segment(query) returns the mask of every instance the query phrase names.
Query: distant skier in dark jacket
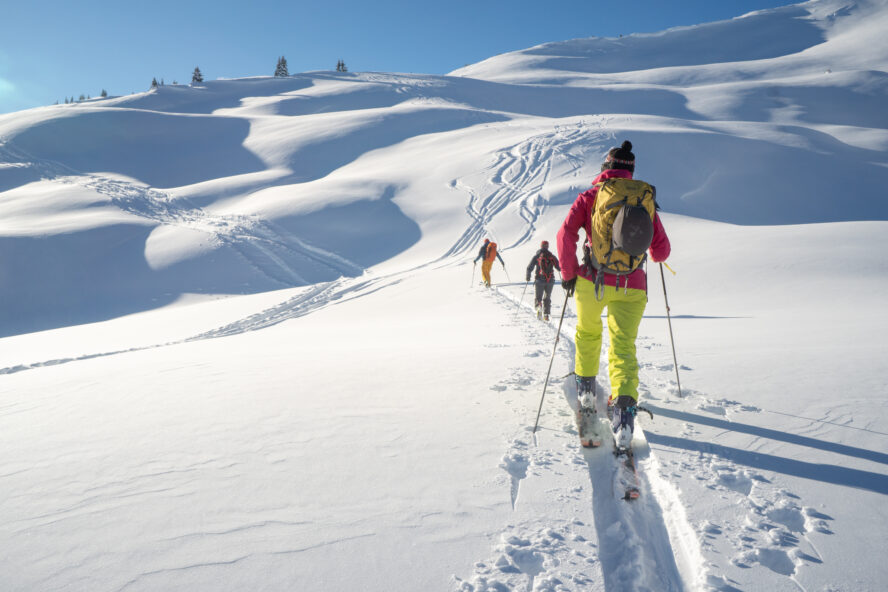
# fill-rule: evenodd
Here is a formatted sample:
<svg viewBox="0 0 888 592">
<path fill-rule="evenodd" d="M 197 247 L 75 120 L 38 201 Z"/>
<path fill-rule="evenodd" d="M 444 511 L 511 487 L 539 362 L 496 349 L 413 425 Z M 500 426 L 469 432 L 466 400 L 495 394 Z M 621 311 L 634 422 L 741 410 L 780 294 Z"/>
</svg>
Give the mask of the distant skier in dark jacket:
<svg viewBox="0 0 888 592">
<path fill-rule="evenodd" d="M 526 273 L 526 281 L 529 282 L 535 269 L 535 307 L 538 318 L 548 321 L 551 307 L 551 295 L 555 281 L 555 270 L 561 271 L 557 257 L 548 250 L 549 242 L 544 240 L 540 248 L 531 260 Z"/>
</svg>

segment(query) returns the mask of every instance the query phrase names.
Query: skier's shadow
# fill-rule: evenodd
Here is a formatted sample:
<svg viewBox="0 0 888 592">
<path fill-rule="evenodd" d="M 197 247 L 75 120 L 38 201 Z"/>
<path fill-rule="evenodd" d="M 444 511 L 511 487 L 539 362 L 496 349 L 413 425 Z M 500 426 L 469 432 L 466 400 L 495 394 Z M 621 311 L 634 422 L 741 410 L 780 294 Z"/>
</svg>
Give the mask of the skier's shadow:
<svg viewBox="0 0 888 592">
<path fill-rule="evenodd" d="M 888 475 L 830 464 L 808 462 L 711 443 L 676 437 L 656 434 L 649 428 L 644 431 L 649 444 L 715 455 L 737 464 L 778 473 L 844 486 L 868 490 L 888 496 Z"/>
<path fill-rule="evenodd" d="M 723 430 L 749 434 L 757 437 L 785 442 L 796 445 L 809 447 L 884 464 L 888 464 L 888 454 L 884 453 L 827 441 L 777 430 L 725 420 L 673 409 L 663 408 L 650 404 L 645 405 L 658 416 L 666 417 L 684 422 L 705 425 Z"/>
</svg>

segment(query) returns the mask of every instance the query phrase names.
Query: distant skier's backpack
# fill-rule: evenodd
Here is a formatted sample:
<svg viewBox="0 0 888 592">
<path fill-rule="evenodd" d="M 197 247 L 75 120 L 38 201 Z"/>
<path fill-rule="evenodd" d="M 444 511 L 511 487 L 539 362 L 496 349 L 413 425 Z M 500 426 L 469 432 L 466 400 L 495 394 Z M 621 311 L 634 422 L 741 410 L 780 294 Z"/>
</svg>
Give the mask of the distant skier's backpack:
<svg viewBox="0 0 888 592">
<path fill-rule="evenodd" d="M 656 208 L 656 192 L 654 187 L 643 181 L 623 178 L 611 178 L 599 183 L 591 219 L 592 234 L 588 238 L 590 263 L 597 270 L 620 276 L 631 274 L 644 262 L 653 237 L 653 224 Z M 596 282 L 596 296 L 603 285 L 603 274 L 599 273 Z"/>
<path fill-rule="evenodd" d="M 543 251 L 541 250 L 537 259 L 538 270 L 538 275 L 548 282 L 554 280 L 554 256 L 547 251 Z"/>
<path fill-rule="evenodd" d="M 486 254 L 485 253 L 484 261 L 489 261 L 491 262 L 495 260 L 497 249 L 497 244 L 493 242 L 488 243 Z"/>
</svg>

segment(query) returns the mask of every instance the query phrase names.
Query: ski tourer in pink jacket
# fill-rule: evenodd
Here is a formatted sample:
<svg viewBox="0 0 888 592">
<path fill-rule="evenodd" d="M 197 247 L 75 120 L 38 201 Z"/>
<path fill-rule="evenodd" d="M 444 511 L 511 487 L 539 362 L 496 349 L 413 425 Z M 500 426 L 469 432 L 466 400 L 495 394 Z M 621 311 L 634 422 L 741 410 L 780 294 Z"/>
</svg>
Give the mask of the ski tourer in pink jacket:
<svg viewBox="0 0 888 592">
<path fill-rule="evenodd" d="M 590 189 L 578 195 L 557 235 L 557 245 L 563 280 L 569 280 L 579 275 L 590 281 L 594 282 L 596 278 L 596 270 L 587 268 L 578 261 L 577 246 L 580 228 L 584 229 L 587 237 L 591 235 L 591 218 L 598 188 L 594 186 Z M 659 262 L 667 259 L 671 250 L 669 240 L 658 215 L 655 215 L 653 237 L 649 252 L 652 261 Z M 631 289 L 647 290 L 645 270 L 641 267 L 619 281 L 621 288 L 625 285 Z M 632 172 L 621 169 L 607 169 L 597 175 L 591 184 L 596 185 L 604 180 L 617 177 L 632 178 Z M 615 275 L 604 273 L 604 285 L 616 286 L 618 280 Z"/>
<path fill-rule="evenodd" d="M 557 234 L 557 245 L 563 284 L 567 297 L 574 296 L 577 316 L 575 347 L 576 400 L 568 399 L 576 414 L 577 428 L 583 446 L 594 446 L 601 443 L 600 420 L 605 411 L 613 423 L 614 440 L 617 448 L 630 448 L 638 399 L 638 366 L 635 341 L 647 302 L 647 283 L 645 271 L 642 266 L 626 276 L 619 276 L 595 270 L 591 265 L 580 265 L 577 254 L 580 228 L 585 229 L 586 238 L 592 235 L 592 218 L 598 187 L 593 187 L 577 197 Z M 602 166 L 602 172 L 592 181 L 595 185 L 607 179 L 619 177 L 632 179 L 636 160 L 630 142 L 624 141 L 622 145 L 609 151 Z M 670 243 L 656 211 L 653 222 L 653 235 L 648 254 L 655 263 L 665 260 L 670 254 Z M 601 316 L 606 308 L 610 341 L 608 353 L 608 372 L 611 396 L 606 397 L 603 389 L 598 388 L 597 377 L 600 368 L 603 331 Z M 603 273 L 603 287 L 599 295 L 595 283 L 597 273 Z"/>
</svg>

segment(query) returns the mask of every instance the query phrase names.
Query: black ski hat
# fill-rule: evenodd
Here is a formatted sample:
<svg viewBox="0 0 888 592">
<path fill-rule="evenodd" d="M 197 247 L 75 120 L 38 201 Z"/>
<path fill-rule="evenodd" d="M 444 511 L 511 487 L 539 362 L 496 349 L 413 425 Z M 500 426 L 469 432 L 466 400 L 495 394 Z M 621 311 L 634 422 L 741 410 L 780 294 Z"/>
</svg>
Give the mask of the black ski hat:
<svg viewBox="0 0 888 592">
<path fill-rule="evenodd" d="M 635 163 L 635 156 L 632 152 L 632 144 L 628 140 L 623 142 L 620 147 L 615 147 L 610 149 L 601 168 L 602 171 L 609 169 L 623 169 L 634 173 Z"/>
</svg>

